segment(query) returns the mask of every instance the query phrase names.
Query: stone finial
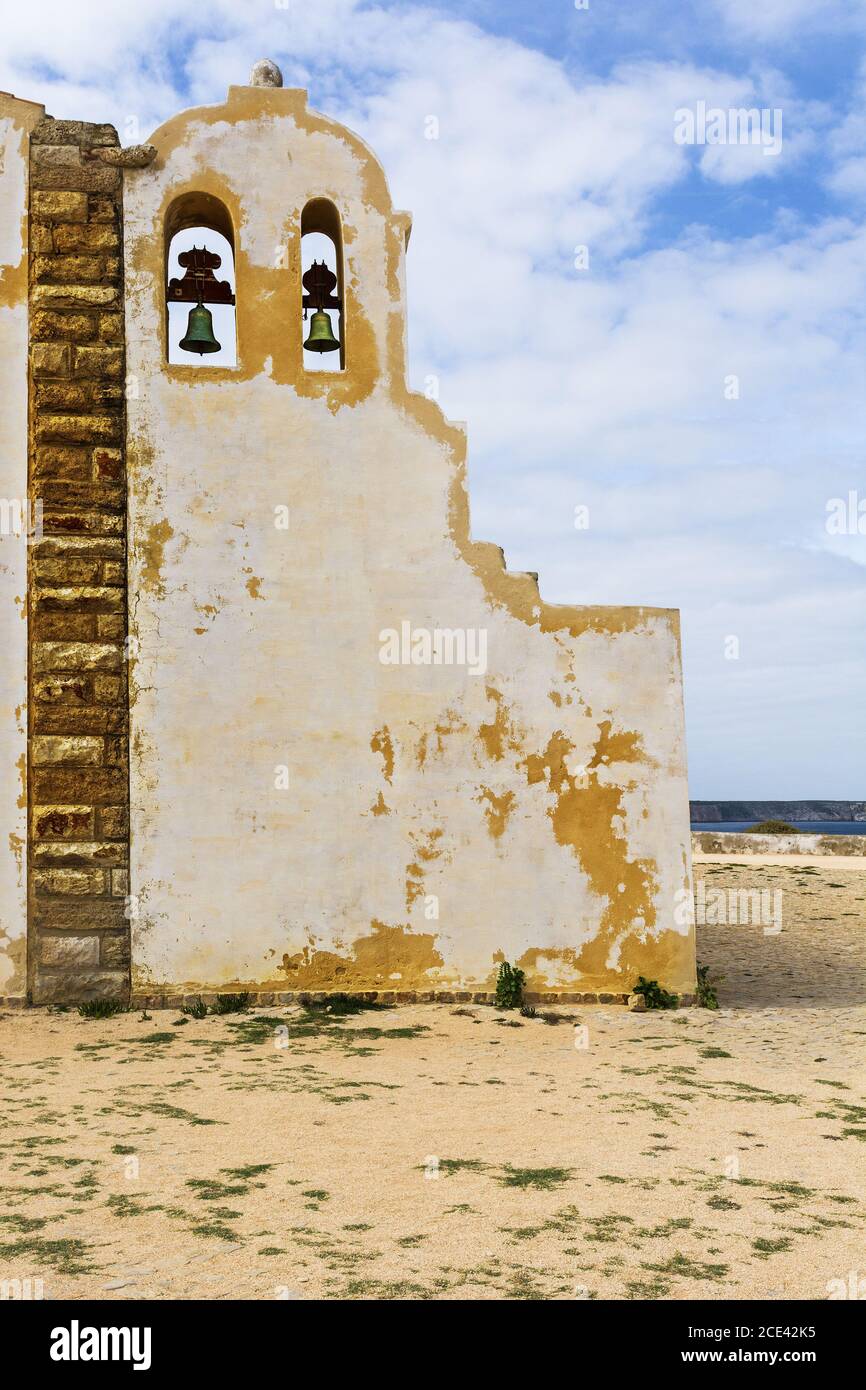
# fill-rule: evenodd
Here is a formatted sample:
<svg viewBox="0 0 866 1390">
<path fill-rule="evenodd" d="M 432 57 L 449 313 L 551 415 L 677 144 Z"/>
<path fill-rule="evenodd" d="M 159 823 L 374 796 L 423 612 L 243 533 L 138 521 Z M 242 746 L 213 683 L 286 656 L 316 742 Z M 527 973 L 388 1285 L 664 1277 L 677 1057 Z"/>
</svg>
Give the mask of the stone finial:
<svg viewBox="0 0 866 1390">
<path fill-rule="evenodd" d="M 283 84 L 283 77 L 280 69 L 276 63 L 269 59 L 261 59 L 254 64 L 250 74 L 249 85 L 255 87 L 281 88 Z"/>
<path fill-rule="evenodd" d="M 154 161 L 157 151 L 153 144 L 139 144 L 123 148 L 110 147 L 87 150 L 83 152 L 85 159 L 97 159 L 112 166 L 124 168 L 144 168 Z"/>
</svg>

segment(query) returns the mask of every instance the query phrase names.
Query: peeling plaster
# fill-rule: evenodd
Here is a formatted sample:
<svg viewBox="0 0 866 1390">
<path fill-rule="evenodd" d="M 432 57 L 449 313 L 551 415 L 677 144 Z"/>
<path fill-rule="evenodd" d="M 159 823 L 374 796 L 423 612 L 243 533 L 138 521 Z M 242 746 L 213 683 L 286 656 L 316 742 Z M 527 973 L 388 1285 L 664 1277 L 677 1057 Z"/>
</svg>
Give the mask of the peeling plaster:
<svg viewBox="0 0 866 1390">
<path fill-rule="evenodd" d="M 503 956 L 521 964 L 535 988 L 625 989 L 642 972 L 680 990 L 694 986 L 693 937 L 673 920 L 674 896 L 691 875 L 678 615 L 669 609 L 547 605 L 533 575 L 508 573 L 500 547 L 470 537 L 465 432 L 406 384 L 405 251 L 409 218 L 393 209 L 382 168 L 357 136 L 307 109 L 304 92 L 233 87 L 225 104 L 180 114 L 155 134 L 155 164 L 125 176 L 128 370 L 149 382 L 147 395 L 128 404 L 131 524 L 131 624 L 139 645 L 132 716 L 132 890 L 143 904 L 133 926 L 134 977 L 196 987 L 263 982 L 277 960 L 283 988 L 421 988 L 454 980 L 485 987 Z M 165 334 L 163 226 L 174 199 L 191 190 L 211 193 L 229 209 L 236 240 L 238 368 L 169 366 L 162 360 Z M 317 195 L 331 199 L 341 215 L 346 260 L 346 371 L 305 373 L 300 344 L 299 228 L 302 208 Z M 418 627 L 486 630 L 488 678 L 474 678 L 462 667 L 381 666 L 377 634 L 407 619 Z M 243 525 L 245 583 L 238 592 L 234 537 Z M 290 531 L 272 526 L 277 504 L 290 507 Z M 275 791 L 274 768 L 289 768 L 289 791 Z"/>
</svg>

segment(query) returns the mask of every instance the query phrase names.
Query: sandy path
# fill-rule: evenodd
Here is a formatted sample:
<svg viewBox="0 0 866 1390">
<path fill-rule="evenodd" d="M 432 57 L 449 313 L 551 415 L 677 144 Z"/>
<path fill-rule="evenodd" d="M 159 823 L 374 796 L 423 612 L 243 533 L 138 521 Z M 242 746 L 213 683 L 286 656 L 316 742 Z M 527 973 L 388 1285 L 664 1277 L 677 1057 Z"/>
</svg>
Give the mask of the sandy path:
<svg viewBox="0 0 866 1390">
<path fill-rule="evenodd" d="M 865 874 L 827 872 L 810 868 L 697 866 L 708 887 L 765 886 L 784 891 L 784 931 L 768 937 L 761 926 L 704 926 L 698 954 L 724 976 L 721 1010 L 631 1014 L 621 1008 L 569 1008 L 555 1025 L 479 1007 L 414 1006 L 326 1021 L 291 1008 L 174 1024 L 174 1010 L 97 1022 L 41 1011 L 0 1016 L 0 1279 L 43 1279 L 45 1297 L 152 1298 L 804 1298 L 826 1297 L 828 1281 L 866 1273 L 864 1042 L 866 1035 Z"/>
</svg>

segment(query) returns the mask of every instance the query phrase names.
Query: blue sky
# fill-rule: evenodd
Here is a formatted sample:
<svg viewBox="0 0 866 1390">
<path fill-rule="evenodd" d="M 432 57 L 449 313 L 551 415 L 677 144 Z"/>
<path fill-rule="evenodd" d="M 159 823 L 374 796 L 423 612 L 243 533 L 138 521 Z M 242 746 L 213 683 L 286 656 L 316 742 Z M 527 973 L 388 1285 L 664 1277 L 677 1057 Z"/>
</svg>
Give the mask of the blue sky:
<svg viewBox="0 0 866 1390">
<path fill-rule="evenodd" d="M 147 5 L 36 0 L 5 15 L 0 87 L 45 104 L 53 115 L 113 121 L 128 144 L 185 105 L 219 101 L 261 55 L 280 62 L 287 85 L 307 86 L 312 104 L 347 122 L 368 140 L 385 164 L 396 202 L 415 214 L 408 264 L 411 379 L 419 389 L 434 375 L 445 414 L 468 423 L 473 533 L 503 544 L 511 568 L 539 570 L 543 596 L 552 601 L 660 604 L 682 610 L 691 793 L 696 798 L 866 797 L 866 467 L 866 69 L 864 0 L 591 0 L 583 11 L 570 0 L 450 0 L 426 5 L 348 0 L 153 0 Z M 723 110 L 754 107 L 781 112 L 782 143 L 776 155 L 742 144 L 682 146 L 674 141 L 675 112 L 701 103 Z M 828 531 L 828 504 L 853 492 L 863 506 L 862 530 Z M 578 506 L 589 507 L 589 528 L 573 526 Z M 586 246 L 587 268 L 576 268 L 577 246 Z"/>
</svg>

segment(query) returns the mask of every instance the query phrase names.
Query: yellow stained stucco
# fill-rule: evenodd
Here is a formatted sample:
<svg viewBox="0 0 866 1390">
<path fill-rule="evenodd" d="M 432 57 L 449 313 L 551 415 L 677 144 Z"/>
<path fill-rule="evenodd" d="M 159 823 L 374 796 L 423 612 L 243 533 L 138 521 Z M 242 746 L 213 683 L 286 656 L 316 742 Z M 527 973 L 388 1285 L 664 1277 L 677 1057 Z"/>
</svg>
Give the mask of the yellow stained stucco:
<svg viewBox="0 0 866 1390">
<path fill-rule="evenodd" d="M 133 987 L 359 989 L 490 988 L 500 959 L 522 964 L 532 990 L 627 990 L 639 972 L 680 991 L 694 986 L 694 938 L 674 909 L 691 884 L 678 615 L 667 609 L 546 605 L 533 576 L 508 573 L 500 547 L 470 537 L 464 430 L 445 420 L 437 404 L 407 389 L 404 263 L 410 220 L 392 208 L 383 169 L 356 135 L 307 109 L 303 91 L 232 87 L 225 105 L 185 112 L 155 133 L 155 163 L 124 176 L 128 370 L 141 387 L 128 406 L 131 547 L 130 610 L 135 659 L 131 774 Z M 238 368 L 166 364 L 165 231 L 179 197 L 217 197 L 232 221 L 237 291 Z M 330 199 L 340 216 L 345 260 L 345 371 L 306 373 L 301 348 L 300 226 L 302 210 L 314 198 Z M 381 633 L 411 628 L 485 633 L 486 661 L 473 675 L 466 665 L 381 664 Z M 292 517 L 287 531 L 274 525 L 278 507 Z"/>
</svg>

